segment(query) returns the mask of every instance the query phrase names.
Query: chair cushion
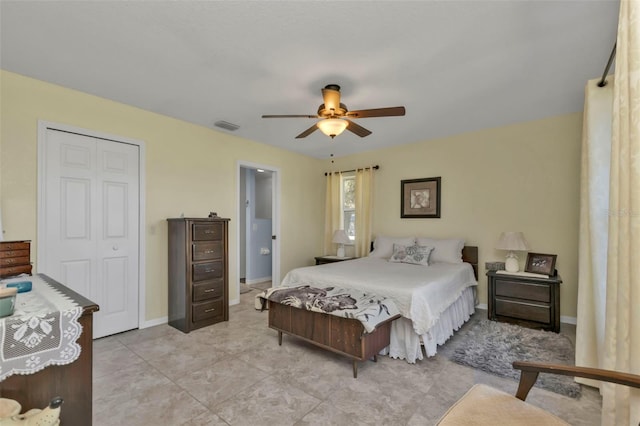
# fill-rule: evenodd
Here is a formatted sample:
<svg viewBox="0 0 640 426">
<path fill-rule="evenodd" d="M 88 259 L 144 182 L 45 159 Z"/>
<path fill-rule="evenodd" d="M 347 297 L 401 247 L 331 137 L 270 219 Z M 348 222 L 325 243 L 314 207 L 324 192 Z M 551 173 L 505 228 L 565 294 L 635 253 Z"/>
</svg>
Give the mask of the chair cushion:
<svg viewBox="0 0 640 426">
<path fill-rule="evenodd" d="M 565 425 L 569 424 L 542 409 L 522 401 L 516 397 L 482 384 L 476 384 L 445 413 L 437 424 L 441 426 L 453 425 L 457 426 L 474 425 L 503 425 L 507 426 L 534 425 Z"/>
</svg>

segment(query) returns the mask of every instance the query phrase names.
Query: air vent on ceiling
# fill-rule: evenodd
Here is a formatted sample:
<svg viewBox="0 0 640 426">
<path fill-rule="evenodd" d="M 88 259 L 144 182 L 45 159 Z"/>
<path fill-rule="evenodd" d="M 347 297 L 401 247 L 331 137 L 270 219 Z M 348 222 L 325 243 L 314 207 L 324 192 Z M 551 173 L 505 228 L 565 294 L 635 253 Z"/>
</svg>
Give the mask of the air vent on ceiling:
<svg viewBox="0 0 640 426">
<path fill-rule="evenodd" d="M 235 124 L 225 121 L 221 120 L 214 123 L 215 126 L 222 128 L 226 130 L 233 131 L 238 130 L 239 126 Z"/>
</svg>

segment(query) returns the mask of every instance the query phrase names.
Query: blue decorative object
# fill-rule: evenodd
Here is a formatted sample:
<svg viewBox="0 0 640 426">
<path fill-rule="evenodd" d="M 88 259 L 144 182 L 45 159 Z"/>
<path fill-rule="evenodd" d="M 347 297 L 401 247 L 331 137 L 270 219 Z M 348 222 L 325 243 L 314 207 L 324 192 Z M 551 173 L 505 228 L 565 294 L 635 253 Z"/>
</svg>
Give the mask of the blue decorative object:
<svg viewBox="0 0 640 426">
<path fill-rule="evenodd" d="M 13 287 L 17 288 L 18 293 L 22 293 L 31 291 L 32 289 L 32 282 L 30 281 L 21 281 L 19 282 L 15 282 L 6 284 L 6 287 L 9 288 Z"/>
</svg>

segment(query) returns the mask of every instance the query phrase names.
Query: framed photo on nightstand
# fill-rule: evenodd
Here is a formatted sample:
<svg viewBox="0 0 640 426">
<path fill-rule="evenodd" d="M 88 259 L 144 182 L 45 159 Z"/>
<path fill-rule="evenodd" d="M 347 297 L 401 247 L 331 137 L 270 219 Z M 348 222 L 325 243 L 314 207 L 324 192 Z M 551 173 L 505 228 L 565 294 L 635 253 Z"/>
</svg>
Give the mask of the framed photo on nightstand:
<svg viewBox="0 0 640 426">
<path fill-rule="evenodd" d="M 536 273 L 551 276 L 555 275 L 555 266 L 557 255 L 551 254 L 532 253 L 528 253 L 525 268 L 525 272 Z"/>
</svg>

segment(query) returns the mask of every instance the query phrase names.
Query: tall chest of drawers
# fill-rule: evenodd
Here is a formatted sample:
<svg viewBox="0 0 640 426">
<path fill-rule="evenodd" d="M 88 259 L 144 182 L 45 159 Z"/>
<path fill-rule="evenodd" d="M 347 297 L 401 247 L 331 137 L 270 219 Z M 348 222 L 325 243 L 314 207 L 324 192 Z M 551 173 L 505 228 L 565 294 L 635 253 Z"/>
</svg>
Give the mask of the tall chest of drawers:
<svg viewBox="0 0 640 426">
<path fill-rule="evenodd" d="M 218 218 L 178 218 L 168 220 L 168 308 L 169 324 L 186 333 L 199 328 L 219 322 L 228 320 L 228 219 Z"/>
<path fill-rule="evenodd" d="M 24 240 L 20 241 L 8 241 L 0 242 L 0 278 L 8 277 L 24 273 L 31 274 L 32 268 L 30 260 L 30 240 Z"/>
</svg>

